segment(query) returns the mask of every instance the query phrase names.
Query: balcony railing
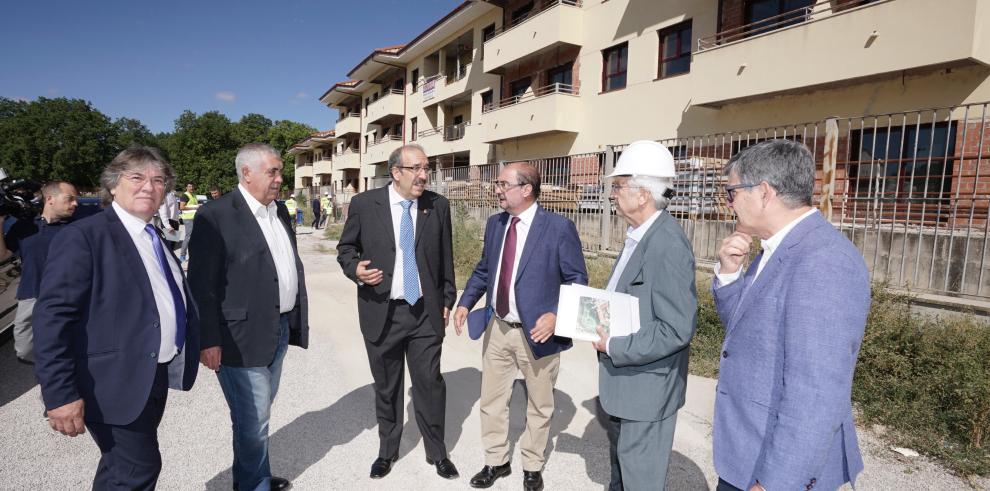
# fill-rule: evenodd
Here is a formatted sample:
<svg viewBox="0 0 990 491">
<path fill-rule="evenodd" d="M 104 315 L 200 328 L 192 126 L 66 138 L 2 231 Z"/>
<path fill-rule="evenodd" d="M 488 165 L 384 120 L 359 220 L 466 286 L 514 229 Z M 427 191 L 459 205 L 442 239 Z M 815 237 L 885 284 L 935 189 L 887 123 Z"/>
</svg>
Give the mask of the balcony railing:
<svg viewBox="0 0 990 491">
<path fill-rule="evenodd" d="M 466 121 L 461 123 L 439 127 L 430 128 L 419 132 L 417 136 L 421 139 L 439 134 L 443 134 L 443 141 L 452 141 L 461 139 L 465 136 L 466 127 L 470 125 L 470 121 Z"/>
<path fill-rule="evenodd" d="M 348 147 L 341 151 L 337 151 L 333 154 L 336 156 L 342 156 L 360 153 L 358 149 L 353 147 Z"/>
<path fill-rule="evenodd" d="M 470 69 L 471 65 L 469 62 L 468 64 L 462 65 L 457 69 L 455 69 L 452 73 L 445 76 L 445 85 L 447 85 L 458 81 L 466 77 Z"/>
<path fill-rule="evenodd" d="M 369 147 L 393 141 L 402 141 L 402 134 L 394 134 L 392 135 L 387 135 L 377 139 L 369 144 Z"/>
<path fill-rule="evenodd" d="M 359 118 L 361 113 L 357 112 L 351 112 L 349 113 L 340 113 L 340 118 L 339 116 L 338 121 L 342 121 L 347 118 L 350 117 Z"/>
<path fill-rule="evenodd" d="M 503 33 L 512 29 L 522 24 L 543 12 L 559 5 L 566 5 L 580 8 L 582 4 L 581 0 L 543 0 L 536 3 L 531 11 L 524 16 L 520 18 L 510 22 L 495 30 L 491 36 L 485 40 L 486 43 L 497 37 Z"/>
<path fill-rule="evenodd" d="M 549 95 L 555 94 L 578 95 L 578 90 L 575 86 L 567 84 L 557 83 L 534 89 L 530 92 L 528 91 L 524 94 L 507 98 L 500 101 L 487 104 L 483 107 L 483 113 L 485 113 L 532 100 Z"/>
<path fill-rule="evenodd" d="M 840 0 L 833 5 L 833 0 L 823 0 L 811 5 L 792 10 L 755 22 L 722 31 L 710 36 L 699 38 L 697 42 L 697 50 L 701 51 L 713 48 L 719 45 L 728 43 L 770 32 L 794 25 L 804 23 L 821 16 L 826 12 L 834 13 L 843 10 L 861 5 L 860 0 Z"/>
</svg>

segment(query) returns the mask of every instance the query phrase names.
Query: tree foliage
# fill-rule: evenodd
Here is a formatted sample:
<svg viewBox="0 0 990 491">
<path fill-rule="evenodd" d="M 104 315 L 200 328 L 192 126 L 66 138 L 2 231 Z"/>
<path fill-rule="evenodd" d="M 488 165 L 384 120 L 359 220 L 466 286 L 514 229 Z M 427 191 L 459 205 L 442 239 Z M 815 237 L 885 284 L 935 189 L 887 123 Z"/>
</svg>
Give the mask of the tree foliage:
<svg viewBox="0 0 990 491">
<path fill-rule="evenodd" d="M 101 170 L 118 153 L 132 144 L 160 147 L 175 169 L 180 187 L 191 181 L 200 192 L 205 192 L 209 186 L 216 185 L 225 191 L 233 189 L 237 182 L 234 161 L 237 149 L 247 143 L 260 142 L 272 145 L 287 163 L 282 177 L 286 187 L 293 188 L 293 159 L 286 152 L 291 146 L 317 130 L 306 125 L 286 120 L 273 121 L 260 114 L 247 114 L 236 122 L 216 111 L 199 114 L 186 110 L 176 119 L 172 133 L 154 134 L 138 120 L 124 117 L 112 120 L 83 99 L 41 98 L 30 102 L 0 98 L 0 167 L 4 167 L 10 175 L 42 181 L 57 179 L 70 181 L 85 189 L 96 189 Z"/>
</svg>

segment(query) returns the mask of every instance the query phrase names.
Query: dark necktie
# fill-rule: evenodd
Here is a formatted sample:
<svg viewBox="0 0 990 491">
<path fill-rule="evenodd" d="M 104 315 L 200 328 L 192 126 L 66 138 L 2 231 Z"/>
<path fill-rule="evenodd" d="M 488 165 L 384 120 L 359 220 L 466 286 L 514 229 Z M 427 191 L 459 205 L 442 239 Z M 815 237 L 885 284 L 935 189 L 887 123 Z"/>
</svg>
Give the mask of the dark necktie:
<svg viewBox="0 0 990 491">
<path fill-rule="evenodd" d="M 156 230 L 151 224 L 147 224 L 144 229 L 151 237 L 154 251 L 163 275 L 170 289 L 175 311 L 176 334 L 175 341 L 176 346 L 179 351 L 183 348 L 186 330 L 186 311 L 182 295 L 177 284 L 167 261 L 164 249 Z"/>
<path fill-rule="evenodd" d="M 496 299 L 496 312 L 500 318 L 504 318 L 509 312 L 509 295 L 512 278 L 516 247 L 516 225 L 519 221 L 519 217 L 512 217 L 510 225 L 506 235 L 502 251 L 499 281 L 498 280 Z"/>
</svg>

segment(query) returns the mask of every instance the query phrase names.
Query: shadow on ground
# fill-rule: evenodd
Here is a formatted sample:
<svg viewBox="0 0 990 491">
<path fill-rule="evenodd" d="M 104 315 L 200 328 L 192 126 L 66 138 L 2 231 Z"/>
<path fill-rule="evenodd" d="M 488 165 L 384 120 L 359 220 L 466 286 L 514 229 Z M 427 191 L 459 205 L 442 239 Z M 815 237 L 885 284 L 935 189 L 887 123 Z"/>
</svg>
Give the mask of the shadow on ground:
<svg viewBox="0 0 990 491">
<path fill-rule="evenodd" d="M 579 437 L 568 433 L 561 433 L 557 439 L 556 451 L 577 454 L 585 460 L 585 472 L 592 481 L 607 489 L 611 475 L 608 434 L 606 428 L 608 416 L 600 406 L 597 397 L 582 402 L 581 406 L 596 416 L 585 427 L 583 436 Z M 667 488 L 673 490 L 699 491 L 709 489 L 705 475 L 699 466 L 690 459 L 679 452 L 672 451 L 668 471 Z"/>
<path fill-rule="evenodd" d="M 323 459 L 335 447 L 349 443 L 364 431 L 376 428 L 373 385 L 369 384 L 349 392 L 329 407 L 316 411 L 307 412 L 281 428 L 270 436 L 270 453 L 273 469 L 277 469 L 277 474 L 292 481 L 296 479 L 311 466 Z M 480 372 L 474 368 L 465 368 L 444 374 L 448 392 L 446 427 L 448 451 L 455 445 L 460 436 L 463 424 L 480 394 Z M 420 435 L 409 407 L 406 414 L 407 420 L 400 445 L 400 457 L 408 453 L 419 443 Z M 229 490 L 232 486 L 231 468 L 227 467 L 206 483 L 206 489 L 212 491 Z M 368 468 L 377 455 L 367 455 Z M 327 428 L 334 428 L 334 432 L 328 432 Z"/>
<path fill-rule="evenodd" d="M 25 365 L 17 362 L 13 347 L 12 337 L 0 337 L 0 375 L 0 407 L 18 398 L 33 388 L 37 383 L 34 372 L 33 366 Z"/>
</svg>

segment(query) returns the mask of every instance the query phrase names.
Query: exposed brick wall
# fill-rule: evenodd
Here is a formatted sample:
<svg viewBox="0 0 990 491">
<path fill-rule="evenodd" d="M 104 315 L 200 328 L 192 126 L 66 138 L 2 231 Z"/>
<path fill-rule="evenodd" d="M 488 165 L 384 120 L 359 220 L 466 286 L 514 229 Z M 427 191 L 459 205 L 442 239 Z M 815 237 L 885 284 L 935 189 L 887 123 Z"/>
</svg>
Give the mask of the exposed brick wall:
<svg viewBox="0 0 990 491">
<path fill-rule="evenodd" d="M 728 31 L 743 26 L 745 22 L 745 0 L 722 0 L 721 25 L 721 32 Z"/>
</svg>

